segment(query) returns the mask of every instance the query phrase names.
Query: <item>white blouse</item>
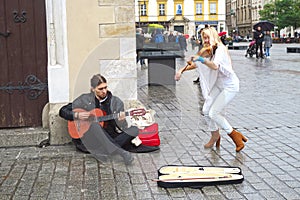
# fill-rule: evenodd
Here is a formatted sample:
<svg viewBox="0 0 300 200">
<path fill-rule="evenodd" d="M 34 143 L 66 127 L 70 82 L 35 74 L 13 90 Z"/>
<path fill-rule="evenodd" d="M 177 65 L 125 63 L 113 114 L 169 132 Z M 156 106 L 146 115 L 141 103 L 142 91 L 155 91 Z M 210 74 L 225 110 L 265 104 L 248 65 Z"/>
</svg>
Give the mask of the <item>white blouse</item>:
<svg viewBox="0 0 300 200">
<path fill-rule="evenodd" d="M 228 51 L 226 47 L 222 45 L 216 49 L 215 55 L 212 59 L 212 60 L 216 66 L 220 67 L 216 70 L 214 70 L 205 65 L 200 62 L 196 62 L 196 63 L 198 70 L 200 80 L 200 84 L 203 96 L 206 100 L 212 88 L 215 86 L 219 87 L 221 89 L 226 89 L 232 91 L 239 91 L 239 80 L 234 71 L 233 70 L 230 56 Z"/>
</svg>

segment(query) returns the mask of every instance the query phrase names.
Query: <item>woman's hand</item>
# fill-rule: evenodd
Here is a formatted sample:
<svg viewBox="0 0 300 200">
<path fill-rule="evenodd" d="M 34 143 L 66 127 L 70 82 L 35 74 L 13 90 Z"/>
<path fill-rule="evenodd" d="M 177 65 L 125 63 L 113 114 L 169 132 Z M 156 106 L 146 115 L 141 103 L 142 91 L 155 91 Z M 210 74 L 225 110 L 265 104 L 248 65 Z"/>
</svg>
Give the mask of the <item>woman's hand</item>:
<svg viewBox="0 0 300 200">
<path fill-rule="evenodd" d="M 198 57 L 194 58 L 194 61 L 200 61 L 202 63 L 206 62 L 205 61 L 205 59 L 201 56 L 196 56 Z"/>
<path fill-rule="evenodd" d="M 199 57 L 198 55 L 194 55 L 190 57 L 192 58 L 189 60 L 194 61 Z"/>
<path fill-rule="evenodd" d="M 175 75 L 174 79 L 177 81 L 179 81 L 181 77 L 181 73 L 182 74 L 179 70 Z"/>
</svg>

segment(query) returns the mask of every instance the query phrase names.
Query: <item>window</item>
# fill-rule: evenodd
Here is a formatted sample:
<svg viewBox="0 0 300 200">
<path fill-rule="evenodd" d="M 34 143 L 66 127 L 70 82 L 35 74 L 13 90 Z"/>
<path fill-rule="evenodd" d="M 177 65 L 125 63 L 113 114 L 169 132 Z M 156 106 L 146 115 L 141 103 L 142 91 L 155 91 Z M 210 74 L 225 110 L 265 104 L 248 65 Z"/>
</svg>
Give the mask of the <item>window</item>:
<svg viewBox="0 0 300 200">
<path fill-rule="evenodd" d="M 203 7 L 202 3 L 196 3 L 196 15 L 202 15 L 203 14 L 202 11 L 202 5 Z"/>
<path fill-rule="evenodd" d="M 147 14 L 146 4 L 141 4 L 140 7 L 140 16 L 146 16 Z"/>
<path fill-rule="evenodd" d="M 210 14 L 216 14 L 216 3 L 210 3 Z"/>
<path fill-rule="evenodd" d="M 165 14 L 165 4 L 159 4 L 159 16 L 164 16 Z"/>
</svg>

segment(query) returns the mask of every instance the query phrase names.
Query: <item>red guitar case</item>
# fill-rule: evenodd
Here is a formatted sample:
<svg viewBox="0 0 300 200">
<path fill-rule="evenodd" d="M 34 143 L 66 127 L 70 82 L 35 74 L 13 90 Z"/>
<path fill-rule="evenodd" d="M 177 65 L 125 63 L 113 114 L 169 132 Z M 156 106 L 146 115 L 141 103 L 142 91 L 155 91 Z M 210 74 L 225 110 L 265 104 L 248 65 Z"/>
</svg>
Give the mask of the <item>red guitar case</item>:
<svg viewBox="0 0 300 200">
<path fill-rule="evenodd" d="M 161 167 L 158 171 L 158 179 L 154 179 L 159 187 L 168 188 L 188 187 L 198 189 L 207 186 L 219 185 L 228 184 L 235 184 L 242 183 L 244 179 L 241 169 L 238 167 L 233 167 L 223 166 L 219 167 L 205 166 L 193 166 L 171 165 L 166 165 Z"/>
<path fill-rule="evenodd" d="M 158 124 L 156 123 L 153 124 L 143 129 L 139 129 L 139 133 L 138 136 L 142 142 L 143 145 L 150 146 L 159 146 L 160 144 L 160 140 L 158 128 Z"/>
</svg>

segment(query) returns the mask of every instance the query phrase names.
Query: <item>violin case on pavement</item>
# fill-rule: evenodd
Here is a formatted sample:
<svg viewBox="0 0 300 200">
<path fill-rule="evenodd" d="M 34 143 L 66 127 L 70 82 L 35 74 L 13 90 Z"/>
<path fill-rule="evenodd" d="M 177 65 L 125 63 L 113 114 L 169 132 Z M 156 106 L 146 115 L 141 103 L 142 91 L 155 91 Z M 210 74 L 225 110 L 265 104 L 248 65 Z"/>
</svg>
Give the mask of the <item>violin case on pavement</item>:
<svg viewBox="0 0 300 200">
<path fill-rule="evenodd" d="M 227 167 L 201 166 L 193 166 L 171 165 L 166 165 L 161 167 L 158 171 L 158 179 L 154 179 L 159 187 L 168 188 L 188 187 L 197 189 L 201 188 L 205 186 L 221 185 L 228 184 L 238 184 L 243 182 L 244 177 L 240 168 L 238 167 L 231 167 L 225 166 Z"/>
</svg>

